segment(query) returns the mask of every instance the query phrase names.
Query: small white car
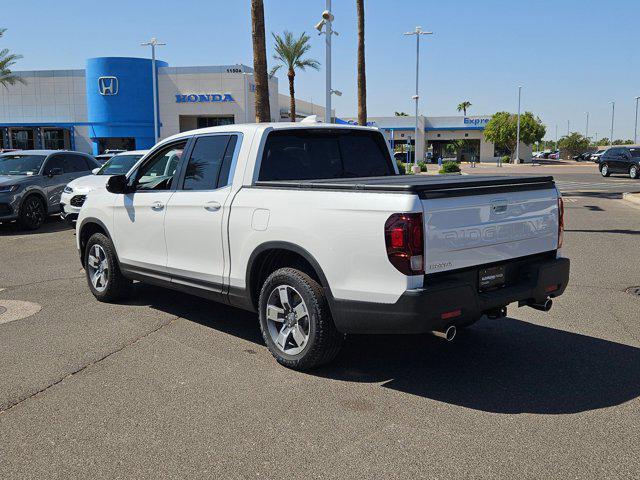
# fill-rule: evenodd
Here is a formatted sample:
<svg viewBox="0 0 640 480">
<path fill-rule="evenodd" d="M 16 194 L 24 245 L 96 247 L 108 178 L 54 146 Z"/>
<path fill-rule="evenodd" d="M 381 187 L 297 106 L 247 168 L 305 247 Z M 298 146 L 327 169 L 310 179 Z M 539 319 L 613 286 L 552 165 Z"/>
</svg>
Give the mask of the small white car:
<svg viewBox="0 0 640 480">
<path fill-rule="evenodd" d="M 136 163 L 141 158 L 149 151 L 147 150 L 138 150 L 136 151 L 128 151 L 120 153 L 114 156 L 99 168 L 92 170 L 92 175 L 87 175 L 76 179 L 66 185 L 61 196 L 61 217 L 69 223 L 73 224 L 77 218 L 81 208 L 84 203 L 87 194 L 91 191 L 105 186 L 107 181 L 111 176 L 126 174 Z"/>
</svg>

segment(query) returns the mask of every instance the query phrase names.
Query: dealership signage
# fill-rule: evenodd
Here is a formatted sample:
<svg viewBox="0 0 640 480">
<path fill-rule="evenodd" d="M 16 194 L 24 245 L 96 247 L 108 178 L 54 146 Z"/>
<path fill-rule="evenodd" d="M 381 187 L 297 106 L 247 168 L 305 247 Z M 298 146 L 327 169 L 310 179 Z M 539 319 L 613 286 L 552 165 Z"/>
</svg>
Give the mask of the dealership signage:
<svg viewBox="0 0 640 480">
<path fill-rule="evenodd" d="M 218 94 L 219 93 L 208 94 L 195 94 L 175 94 L 176 103 L 207 103 L 214 102 L 212 103 L 229 102 L 235 102 L 235 100 L 230 93 Z"/>
<path fill-rule="evenodd" d="M 489 122 L 490 118 L 477 118 L 464 117 L 464 124 L 466 125 L 483 126 L 487 124 Z"/>
<path fill-rule="evenodd" d="M 104 96 L 112 96 L 118 94 L 119 86 L 118 78 L 113 76 L 103 76 L 98 78 L 99 93 Z"/>
</svg>

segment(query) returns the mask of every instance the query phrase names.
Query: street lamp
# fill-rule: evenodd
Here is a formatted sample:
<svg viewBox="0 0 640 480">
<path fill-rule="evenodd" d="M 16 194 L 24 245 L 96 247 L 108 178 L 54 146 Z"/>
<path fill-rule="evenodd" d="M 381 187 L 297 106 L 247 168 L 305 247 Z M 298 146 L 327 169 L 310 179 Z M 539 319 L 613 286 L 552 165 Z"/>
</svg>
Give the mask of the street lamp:
<svg viewBox="0 0 640 480">
<path fill-rule="evenodd" d="M 589 112 L 585 112 L 586 116 L 586 121 L 585 134 L 585 138 L 589 139 L 588 138 L 589 120 Z"/>
<path fill-rule="evenodd" d="M 331 11 L 331 0 L 326 0 L 326 6 L 325 11 L 323 11 L 321 20 L 315 25 L 316 30 L 318 30 L 320 35 L 324 33 L 325 35 L 325 66 L 326 80 L 325 103 L 325 123 L 331 123 L 331 95 L 334 93 L 331 87 L 331 45 L 332 35 L 338 35 L 338 32 L 332 31 L 332 24 L 334 17 Z M 324 25 L 325 31 L 321 31 Z"/>
<path fill-rule="evenodd" d="M 638 115 L 638 101 L 640 98 L 640 96 L 636 96 L 635 98 L 636 102 L 635 111 L 635 117 L 634 136 L 634 144 L 637 144 L 637 135 Z"/>
<path fill-rule="evenodd" d="M 567 136 L 571 135 L 570 134 L 570 120 L 567 120 Z"/>
<path fill-rule="evenodd" d="M 520 163 L 520 153 L 519 155 L 520 149 L 520 120 L 521 98 L 521 94 L 522 86 L 518 86 L 518 100 L 517 123 L 517 131 L 516 152 L 516 156 L 515 163 Z"/>
<path fill-rule="evenodd" d="M 421 26 L 416 26 L 414 31 L 403 33 L 408 36 L 415 35 L 416 37 L 416 70 L 415 95 L 412 97 L 415 101 L 415 126 L 414 141 L 415 147 L 417 147 L 418 139 L 418 115 L 419 93 L 419 51 L 420 37 L 423 35 L 432 35 L 432 32 L 423 31 Z M 414 165 L 413 169 L 414 171 L 418 169 L 417 164 L 417 156 L 416 154 L 417 148 L 414 148 Z"/>
<path fill-rule="evenodd" d="M 609 102 L 612 106 L 611 121 L 611 126 L 609 142 L 609 146 L 611 146 L 613 141 L 614 124 L 615 106 L 615 101 L 611 101 Z"/>
<path fill-rule="evenodd" d="M 159 123 L 158 118 L 157 95 L 157 72 L 156 67 L 155 46 L 163 46 L 167 43 L 160 42 L 153 36 L 150 41 L 141 43 L 141 46 L 151 46 L 152 58 L 152 83 L 153 105 L 154 134 L 154 142 L 157 143 L 159 134 L 158 129 L 158 125 Z"/>
</svg>

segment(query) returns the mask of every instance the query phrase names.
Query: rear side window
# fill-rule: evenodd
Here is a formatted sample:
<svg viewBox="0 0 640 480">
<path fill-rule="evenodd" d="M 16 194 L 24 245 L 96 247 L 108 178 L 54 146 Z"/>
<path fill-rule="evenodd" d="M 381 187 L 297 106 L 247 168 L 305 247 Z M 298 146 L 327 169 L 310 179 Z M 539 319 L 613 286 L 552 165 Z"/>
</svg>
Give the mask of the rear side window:
<svg viewBox="0 0 640 480">
<path fill-rule="evenodd" d="M 65 166 L 64 170 L 69 173 L 78 172 L 82 172 L 90 170 L 88 163 L 84 156 L 71 154 L 65 154 L 64 157 L 65 162 Z"/>
<path fill-rule="evenodd" d="M 631 156 L 635 158 L 640 157 L 640 148 L 631 148 L 630 150 Z"/>
<path fill-rule="evenodd" d="M 302 180 L 386 176 L 395 175 L 390 156 L 383 137 L 378 132 L 359 130 L 322 128 L 324 129 L 302 129 L 278 130 L 270 133 L 267 137 L 258 180 Z"/>
<path fill-rule="evenodd" d="M 236 136 L 224 135 L 217 135 L 213 136 L 206 136 L 197 138 L 186 168 L 185 176 L 183 186 L 183 190 L 212 190 L 226 185 L 228 179 L 230 160 L 233 156 L 233 150 L 235 146 Z"/>
</svg>

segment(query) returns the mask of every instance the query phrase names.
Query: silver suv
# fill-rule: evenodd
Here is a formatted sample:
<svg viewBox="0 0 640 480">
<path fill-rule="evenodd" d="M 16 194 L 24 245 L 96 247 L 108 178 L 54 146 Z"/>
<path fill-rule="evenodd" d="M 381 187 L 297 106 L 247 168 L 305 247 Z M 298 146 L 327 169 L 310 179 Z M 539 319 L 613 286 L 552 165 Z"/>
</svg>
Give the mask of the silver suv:
<svg viewBox="0 0 640 480">
<path fill-rule="evenodd" d="M 65 185 L 74 179 L 88 174 L 100 165 L 92 156 L 83 153 L 55 150 L 23 150 L 0 155 L 0 222 L 17 220 L 22 229 L 34 230 L 40 227 L 48 215 L 60 213 L 60 197 Z"/>
</svg>

